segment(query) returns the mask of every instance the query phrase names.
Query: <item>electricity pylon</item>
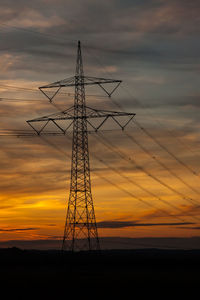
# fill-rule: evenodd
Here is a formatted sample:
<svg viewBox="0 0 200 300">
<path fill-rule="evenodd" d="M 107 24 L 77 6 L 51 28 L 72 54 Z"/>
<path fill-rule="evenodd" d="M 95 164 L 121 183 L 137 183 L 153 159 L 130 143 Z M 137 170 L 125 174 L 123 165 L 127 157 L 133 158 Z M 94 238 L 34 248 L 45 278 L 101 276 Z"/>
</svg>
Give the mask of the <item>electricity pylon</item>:
<svg viewBox="0 0 200 300">
<path fill-rule="evenodd" d="M 98 131 L 108 119 L 111 119 L 123 130 L 133 118 L 135 114 L 131 113 L 119 112 L 103 110 L 97 110 L 86 106 L 85 95 L 85 85 L 99 85 L 106 93 L 110 97 L 122 81 L 119 80 L 108 79 L 84 76 L 81 48 L 81 44 L 79 40 L 78 45 L 75 76 L 70 78 L 59 81 L 39 88 L 49 99 L 50 103 L 62 87 L 75 87 L 74 106 L 59 113 L 27 121 L 30 126 L 36 131 L 38 135 L 42 135 L 49 123 L 53 123 L 64 135 L 73 126 L 72 151 L 71 174 L 70 192 L 69 196 L 67 213 L 62 246 L 63 250 L 79 251 L 82 250 L 99 250 L 100 248 L 96 221 L 91 189 L 89 154 L 88 139 L 88 124 L 94 131 Z M 117 83 L 110 93 L 103 84 Z M 50 97 L 47 93 L 47 90 L 52 88 L 56 89 Z M 118 118 L 126 116 L 126 120 L 123 125 Z M 59 122 L 68 121 L 68 125 L 64 128 Z M 40 129 L 36 129 L 35 122 L 38 123 L 42 122 Z M 101 121 L 96 126 L 93 121 L 97 119 Z"/>
</svg>

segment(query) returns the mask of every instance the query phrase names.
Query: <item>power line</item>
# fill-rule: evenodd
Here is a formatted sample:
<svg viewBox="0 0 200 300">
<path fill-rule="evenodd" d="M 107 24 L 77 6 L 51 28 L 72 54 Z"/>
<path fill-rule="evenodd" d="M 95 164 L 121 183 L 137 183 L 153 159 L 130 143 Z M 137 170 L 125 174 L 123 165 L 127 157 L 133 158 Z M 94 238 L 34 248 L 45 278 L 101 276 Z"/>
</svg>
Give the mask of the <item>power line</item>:
<svg viewBox="0 0 200 300">
<path fill-rule="evenodd" d="M 173 139 L 186 149 L 186 150 L 194 153 L 195 152 L 187 143 L 186 145 L 184 141 L 183 143 L 183 139 L 179 138 L 180 137 L 175 134 L 174 135 L 174 130 L 171 130 L 167 128 L 156 118 L 154 117 L 156 116 L 149 112 L 149 109 L 148 111 L 148 115 L 150 115 L 153 121 L 154 121 L 160 126 L 164 128 Z M 145 105 L 141 102 L 141 100 L 136 99 L 132 94 L 129 89 L 121 85 L 119 86 L 130 96 L 135 98 L 140 104 L 143 109 L 147 109 Z"/>
<path fill-rule="evenodd" d="M 1 84 L 0 82 L 0 87 L 6 88 L 9 89 L 20 90 L 34 92 L 40 93 L 41 92 L 37 89 L 34 89 L 21 86 L 17 86 Z M 108 97 L 104 95 L 92 94 L 87 94 L 88 97 L 105 98 L 107 98 Z M 59 95 L 70 96 L 74 97 L 74 93 L 68 92 L 59 92 Z M 0 97 L 0 102 L 3 98 L 3 100 L 20 100 L 22 99 L 17 98 L 12 98 Z M 54 93 L 51 91 L 49 91 L 49 93 Z M 24 100 L 25 101 L 23 98 L 22 100 Z M 27 99 L 26 102 L 27 101 L 28 101 Z M 33 101 L 32 99 L 31 101 Z"/>
<path fill-rule="evenodd" d="M 10 85 L 0 84 L 0 87 L 7 88 L 9 89 L 10 87 L 10 89 L 21 90 L 29 91 L 34 92 L 38 92 L 40 91 L 35 89 L 24 87 Z"/>
<path fill-rule="evenodd" d="M 194 175 L 199 177 L 199 175 L 190 167 L 186 164 L 173 153 L 159 142 L 158 141 L 157 139 L 152 136 L 149 132 L 147 133 L 147 130 L 144 129 L 145 128 L 141 126 L 147 135 L 152 138 L 159 146 L 163 148 L 163 150 L 167 151 L 167 153 L 173 157 L 176 161 L 187 169 Z M 169 130 L 167 130 L 170 135 L 174 138 L 176 138 L 176 142 L 177 141 L 188 150 L 194 153 L 191 148 L 185 145 L 179 138 L 179 137 L 176 136 L 175 137 L 173 132 Z M 99 58 L 100 57 L 95 56 L 97 62 L 104 70 L 104 72 L 108 74 L 107 70 L 101 62 Z M 121 105 L 110 97 L 110 99 L 119 109 L 123 110 Z M 131 95 L 131 97 L 133 97 L 132 94 L 121 85 L 119 86 Z M 156 118 L 155 120 L 155 116 L 153 116 L 153 120 L 157 122 L 159 125 L 163 126 Z M 146 107 L 141 102 L 139 103 L 143 106 L 142 107 L 146 109 Z M 135 122 L 136 124 L 136 120 L 134 120 Z M 148 114 L 149 116 L 149 111 Z"/>
<path fill-rule="evenodd" d="M 156 118 L 154 117 L 156 116 L 149 112 L 149 109 L 148 111 L 148 116 L 151 116 L 152 120 L 156 122 L 159 126 L 160 127 L 164 128 L 166 131 L 171 137 L 175 142 L 177 142 L 188 151 L 194 154 L 194 153 L 197 154 L 190 146 L 189 144 L 185 144 L 185 142 L 183 142 L 183 137 L 182 139 L 178 137 L 175 133 L 174 135 L 174 130 L 171 130 L 167 128 Z M 134 97 L 130 91 L 130 90 L 125 88 L 124 86 L 120 85 L 120 86 L 129 96 Z M 137 98 L 137 101 L 139 101 L 142 108 L 145 109 L 146 109 L 145 105 L 139 100 Z M 120 105 L 115 101 L 112 102 L 119 107 Z M 196 173 L 193 169 L 192 172 L 194 172 Z"/>
<path fill-rule="evenodd" d="M 30 137 L 35 137 L 54 136 L 67 136 L 67 132 L 63 133 L 64 132 L 52 131 L 45 131 L 45 133 L 41 132 L 43 133 L 37 134 L 37 133 L 32 131 L 32 130 L 23 130 L 16 129 L 18 130 L 12 129 L 0 129 L 0 136 L 3 137 L 17 137 L 21 138 Z M 121 129 L 102 129 L 101 132 L 121 132 Z M 88 130 L 88 134 L 93 135 L 91 134 L 95 134 L 94 130 L 90 131 L 91 130 Z M 70 134 L 73 133 L 69 131 L 68 133 Z"/>
<path fill-rule="evenodd" d="M 151 204 L 147 201 L 136 196 L 134 194 L 120 186 L 112 181 L 106 177 L 98 174 L 98 177 L 109 183 L 109 184 L 113 186 L 119 190 L 126 194 L 130 197 L 133 198 L 149 207 L 154 208 L 156 208 L 156 210 L 161 212 L 167 215 L 176 219 L 178 219 L 185 222 L 183 219 L 175 215 L 170 214 L 169 212 L 163 209 L 159 208 L 158 208 L 152 204 Z M 97 176 L 97 172 L 92 171 L 94 172 Z"/>
<path fill-rule="evenodd" d="M 58 40 L 61 41 L 61 39 L 68 42 L 69 44 L 70 42 L 73 47 L 75 45 L 77 41 L 72 39 L 67 39 L 66 37 L 62 36 L 62 37 L 60 36 L 47 33 L 37 31 L 29 29 L 16 26 L 6 24 L 6 23 L 1 22 L 0 25 L 0 26 L 13 29 L 16 30 L 22 31 L 25 32 L 34 34 L 48 37 L 56 39 L 60 39 Z"/>
<path fill-rule="evenodd" d="M 44 100 L 40 99 L 42 100 L 38 99 L 28 99 L 18 98 L 14 98 L 0 97 L 0 101 L 16 102 L 36 102 L 34 101 L 38 102 L 36 101 L 40 102 L 44 102 Z"/>
<path fill-rule="evenodd" d="M 181 165 L 184 167 L 194 175 L 198 177 L 200 176 L 192 169 L 180 159 L 165 146 L 156 139 L 149 131 L 139 124 L 139 122 L 134 120 L 133 122 L 148 136 L 159 146 L 165 151 Z"/>
<path fill-rule="evenodd" d="M 185 168 L 191 173 L 196 176 L 199 177 L 199 175 L 190 167 L 186 164 L 173 153 L 165 146 L 154 137 L 149 131 L 139 124 L 139 122 L 135 120 L 132 121 L 139 127 L 137 128 L 139 128 L 149 137 L 161 148 L 166 152 L 181 165 Z M 110 96 L 110 100 L 119 108 L 122 109 L 121 105 L 120 105 L 114 100 Z"/>
<path fill-rule="evenodd" d="M 115 168 L 112 167 L 96 155 L 92 154 L 92 156 L 105 165 L 110 171 L 110 169 L 121 177 L 137 187 L 144 191 L 150 195 L 154 197 L 161 202 L 171 207 L 172 208 L 180 211 L 183 212 L 183 210 L 168 202 L 164 200 L 157 196 L 153 193 L 144 188 L 139 184 L 135 182 L 128 177 L 126 176 L 120 171 Z M 173 215 L 172 215 L 168 212 L 162 209 L 158 208 L 157 209 L 163 212 L 169 214 L 167 215 L 172 216 L 182 221 L 186 221 L 181 218 Z M 144 203 L 149 206 L 154 207 L 155 207 L 154 205 L 138 197 L 137 196 L 137 200 Z M 126 192 L 128 192 L 129 196 L 131 193 L 133 197 L 136 198 L 136 196 L 133 196 L 133 194 L 126 190 Z M 118 187 L 117 183 L 113 185 L 116 187 Z M 125 191 L 124 188 L 123 191 Z"/>
<path fill-rule="evenodd" d="M 171 203 L 168 202 L 155 195 L 155 194 L 146 189 L 139 184 L 133 181 L 128 177 L 126 176 L 121 172 L 116 169 L 117 168 L 112 167 L 101 158 L 96 155 L 96 153 L 91 153 L 92 157 L 93 157 L 100 162 L 105 165 L 108 169 L 114 171 L 112 172 L 116 173 L 123 178 L 128 181 L 132 184 L 138 187 L 150 195 L 156 198 L 161 202 L 171 207 L 172 208 L 177 210 L 183 213 L 184 212 L 182 209 L 177 207 Z M 163 213 L 168 215 L 174 218 L 181 220 L 182 221 L 186 221 L 180 217 L 171 214 L 167 211 L 163 209 L 157 208 L 156 206 L 149 202 L 136 196 L 132 193 L 123 188 L 106 177 L 103 176 L 98 174 L 98 173 L 93 171 L 97 176 L 110 184 L 116 188 L 124 193 L 125 193 L 140 202 L 141 202 L 147 206 L 155 208 L 159 211 L 163 212 Z M 51 146 L 53 146 L 56 150 L 60 151 L 58 147 L 52 144 L 47 141 L 50 145 Z M 199 219 L 193 216 L 190 217 L 192 217 L 196 220 L 200 221 L 199 220 Z M 95 135 L 95 138 L 97 138 L 97 135 Z M 61 153 L 63 154 L 62 150 Z"/>
<path fill-rule="evenodd" d="M 127 137 L 133 142 L 141 148 L 139 149 L 141 149 L 155 161 L 162 167 L 166 170 L 173 176 L 181 182 L 188 188 L 197 194 L 200 195 L 200 192 L 195 189 L 191 186 L 184 180 L 168 167 L 167 167 L 165 163 L 161 162 L 157 157 L 152 154 L 151 153 L 149 150 L 140 143 L 132 136 L 126 132 L 124 132 Z"/>
<path fill-rule="evenodd" d="M 187 197 L 183 194 L 170 186 L 154 175 L 141 166 L 137 164 L 135 160 L 132 158 L 128 157 L 121 151 L 115 146 L 114 146 L 103 137 L 99 135 L 99 132 L 98 134 L 101 138 L 101 142 L 108 148 L 119 155 L 123 160 L 127 161 L 132 164 L 138 169 L 140 170 L 153 179 L 172 192 L 178 195 L 182 198 L 188 202 L 192 203 L 194 205 L 198 205 L 200 204 L 191 198 Z"/>
</svg>

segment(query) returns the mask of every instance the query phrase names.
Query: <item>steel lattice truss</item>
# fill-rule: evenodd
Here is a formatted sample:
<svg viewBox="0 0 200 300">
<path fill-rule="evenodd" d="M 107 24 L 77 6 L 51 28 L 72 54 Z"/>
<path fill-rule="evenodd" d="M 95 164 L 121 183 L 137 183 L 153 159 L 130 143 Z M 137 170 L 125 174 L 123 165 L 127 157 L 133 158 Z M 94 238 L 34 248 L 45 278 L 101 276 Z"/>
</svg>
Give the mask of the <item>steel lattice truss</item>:
<svg viewBox="0 0 200 300">
<path fill-rule="evenodd" d="M 47 97 L 50 103 L 62 87 L 75 86 L 74 106 L 61 112 L 26 121 L 35 131 L 39 135 L 45 134 L 45 131 L 50 123 L 56 126 L 63 135 L 71 129 L 73 129 L 72 148 L 71 177 L 70 190 L 67 213 L 63 241 L 63 250 L 69 250 L 73 251 L 84 250 L 99 250 L 100 248 L 96 222 L 93 202 L 91 189 L 90 170 L 89 156 L 88 137 L 88 126 L 94 131 L 97 131 L 110 119 L 116 123 L 122 130 L 129 124 L 135 114 L 131 113 L 120 112 L 94 109 L 86 106 L 85 97 L 85 85 L 91 85 L 95 84 L 100 86 L 106 93 L 110 97 L 122 81 L 118 80 L 90 77 L 84 76 L 80 40 L 78 44 L 76 67 L 76 72 L 74 77 L 56 82 L 39 88 Z M 110 83 L 117 83 L 112 91 L 108 92 L 103 85 Z M 44 90 L 51 88 L 58 88 L 50 98 Z M 122 123 L 120 120 L 121 117 L 126 118 L 126 121 Z M 93 121 L 99 120 L 98 125 Z M 67 125 L 64 126 L 63 122 L 67 121 Z M 40 129 L 35 125 L 41 124 Z"/>
<path fill-rule="evenodd" d="M 120 80 L 108 79 L 92 77 L 84 76 L 82 73 L 82 79 L 80 83 L 79 81 L 79 85 L 85 85 L 83 86 L 90 85 L 99 85 L 106 93 L 109 97 L 110 97 L 120 84 L 122 81 Z M 66 87 L 71 87 L 76 86 L 77 82 L 77 77 L 79 77 L 79 75 L 75 75 L 77 76 L 72 77 L 56 82 L 43 86 L 39 87 L 39 88 L 44 95 L 48 98 L 51 103 L 53 99 L 56 95 L 57 95 L 61 88 Z M 116 86 L 109 92 L 104 86 L 104 84 L 108 84 L 111 83 L 116 83 Z M 53 94 L 52 96 L 49 96 L 47 92 L 44 90 L 47 90 L 51 88 L 56 88 L 56 90 Z"/>
<path fill-rule="evenodd" d="M 47 126 L 47 125 L 52 122 L 64 135 L 68 131 L 73 127 L 73 124 L 76 119 L 81 119 L 85 121 L 94 131 L 98 131 L 108 119 L 112 119 L 123 131 L 125 127 L 126 127 L 133 118 L 135 114 L 131 113 L 119 112 L 104 110 L 99 110 L 95 109 L 85 106 L 84 115 L 76 115 L 76 112 L 74 106 L 70 108 L 61 112 L 42 117 L 27 121 L 30 126 L 36 131 L 38 135 L 42 134 Z M 43 121 L 42 125 L 39 129 L 35 127 L 34 128 L 34 123 L 38 123 Z M 62 126 L 65 124 L 61 123 L 63 124 L 58 123 L 58 121 L 64 121 L 62 120 L 66 120 L 70 121 L 70 122 L 66 124 L 66 127 Z M 126 122 L 121 123 L 123 122 L 120 121 L 120 117 L 127 117 Z M 99 125 L 96 125 L 95 120 L 97 119 L 101 119 L 102 121 L 97 124 Z"/>
</svg>

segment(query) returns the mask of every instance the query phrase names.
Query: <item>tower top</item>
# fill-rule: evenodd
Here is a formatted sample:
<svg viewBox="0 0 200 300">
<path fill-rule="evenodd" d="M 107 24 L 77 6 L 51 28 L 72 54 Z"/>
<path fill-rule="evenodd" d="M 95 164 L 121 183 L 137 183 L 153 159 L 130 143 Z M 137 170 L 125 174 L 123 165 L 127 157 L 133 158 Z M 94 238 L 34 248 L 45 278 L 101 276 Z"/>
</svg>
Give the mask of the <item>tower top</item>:
<svg viewBox="0 0 200 300">
<path fill-rule="evenodd" d="M 82 85 L 98 85 L 110 98 L 113 93 L 118 87 L 122 81 L 120 80 L 110 79 L 100 78 L 88 76 L 84 76 L 83 67 L 83 63 L 81 47 L 81 42 L 82 41 L 78 40 L 77 52 L 76 63 L 75 76 L 74 76 L 61 80 L 42 86 L 39 87 L 40 91 L 48 98 L 50 102 L 52 102 L 54 97 L 57 95 L 61 88 L 65 87 L 69 87 L 76 86 L 77 84 L 77 77 L 82 78 L 81 86 Z M 116 86 L 109 91 L 104 86 L 104 84 L 111 84 L 116 82 Z M 49 89 L 52 88 L 57 88 L 57 90 L 50 96 L 47 91 L 47 93 L 46 94 L 45 89 Z"/>
<path fill-rule="evenodd" d="M 76 63 L 76 70 L 75 72 L 76 78 L 77 76 L 82 77 L 84 76 L 83 67 L 82 57 L 81 48 L 81 44 L 79 39 L 78 42 L 77 56 Z"/>
</svg>

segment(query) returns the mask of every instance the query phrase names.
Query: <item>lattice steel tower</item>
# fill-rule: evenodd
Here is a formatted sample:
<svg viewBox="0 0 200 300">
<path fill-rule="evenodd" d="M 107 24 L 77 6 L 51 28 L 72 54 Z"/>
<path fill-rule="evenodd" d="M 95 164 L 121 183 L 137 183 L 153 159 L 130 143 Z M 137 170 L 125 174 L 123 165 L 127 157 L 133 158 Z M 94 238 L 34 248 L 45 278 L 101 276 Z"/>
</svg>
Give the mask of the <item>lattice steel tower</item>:
<svg viewBox="0 0 200 300">
<path fill-rule="evenodd" d="M 51 115 L 27 121 L 30 126 L 35 130 L 38 135 L 43 134 L 49 123 L 54 124 L 64 135 L 73 125 L 72 153 L 70 190 L 62 248 L 64 250 L 78 251 L 81 250 L 99 250 L 100 248 L 92 196 L 91 189 L 90 168 L 88 142 L 88 125 L 96 132 L 100 129 L 107 120 L 111 119 L 123 130 L 133 118 L 135 114 L 129 113 L 94 109 L 86 106 L 85 95 L 85 85 L 99 85 L 103 90 L 110 97 L 122 81 L 118 80 L 100 78 L 84 76 L 80 40 L 78 45 L 75 76 L 40 87 L 41 92 L 51 101 L 63 87 L 75 87 L 74 105 L 67 110 Z M 117 84 L 110 92 L 102 85 L 111 83 Z M 62 120 L 71 122 L 65 129 L 59 122 L 64 121 Z M 52 88 L 57 89 L 50 97 L 47 91 Z M 39 129 L 34 126 L 34 122 L 38 123 L 42 122 L 42 127 Z M 127 118 L 126 122 L 122 124 L 118 118 L 123 117 Z M 101 121 L 96 125 L 93 121 L 97 119 Z"/>
<path fill-rule="evenodd" d="M 100 248 L 96 222 L 94 209 L 91 189 L 90 168 L 89 160 L 88 137 L 86 114 L 85 93 L 84 78 L 83 65 L 81 51 L 80 40 L 78 46 L 76 67 L 75 82 L 74 113 L 75 118 L 73 125 L 72 157 L 71 170 L 71 177 L 70 192 L 67 213 L 64 235 L 63 242 L 63 249 L 68 248 L 72 250 L 78 248 L 91 250 L 99 250 Z M 70 243 L 70 245 L 66 245 L 66 243 Z"/>
</svg>

